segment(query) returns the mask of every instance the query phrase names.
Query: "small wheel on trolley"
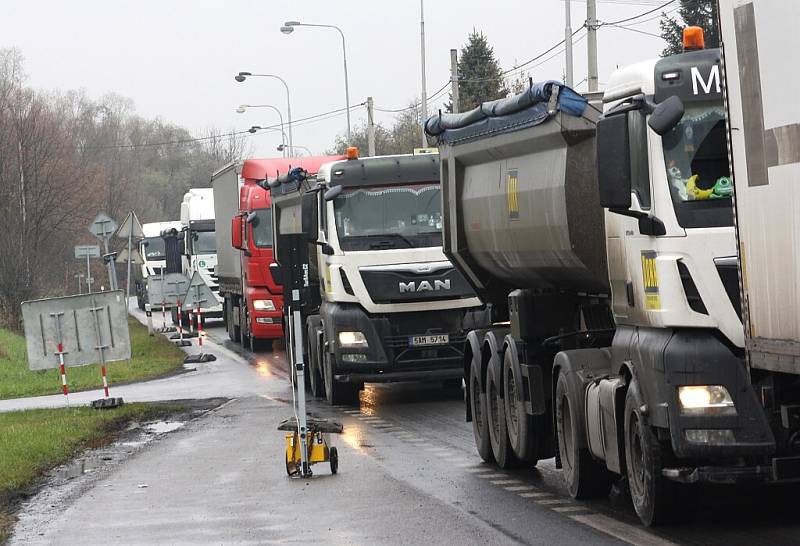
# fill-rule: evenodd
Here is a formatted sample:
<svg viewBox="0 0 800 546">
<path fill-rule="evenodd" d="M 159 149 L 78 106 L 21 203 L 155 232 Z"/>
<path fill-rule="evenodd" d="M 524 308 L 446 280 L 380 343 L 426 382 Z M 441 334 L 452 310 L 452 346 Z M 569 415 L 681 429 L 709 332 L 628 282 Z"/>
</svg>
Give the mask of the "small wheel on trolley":
<svg viewBox="0 0 800 546">
<path fill-rule="evenodd" d="M 329 451 L 329 459 L 331 471 L 331 474 L 337 474 L 338 470 L 338 451 L 336 447 L 331 447 Z"/>
</svg>

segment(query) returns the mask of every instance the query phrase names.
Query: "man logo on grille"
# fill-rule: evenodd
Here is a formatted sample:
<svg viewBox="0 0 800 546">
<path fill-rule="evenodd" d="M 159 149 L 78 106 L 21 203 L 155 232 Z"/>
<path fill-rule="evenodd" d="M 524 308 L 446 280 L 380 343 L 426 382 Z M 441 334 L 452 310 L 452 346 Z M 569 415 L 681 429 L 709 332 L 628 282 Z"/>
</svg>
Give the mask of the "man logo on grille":
<svg viewBox="0 0 800 546">
<path fill-rule="evenodd" d="M 400 293 L 412 293 L 432 291 L 449 290 L 451 289 L 450 279 L 443 280 L 434 280 L 432 284 L 430 281 L 424 280 L 417 283 L 414 281 L 406 282 L 399 282 L 399 289 Z"/>
</svg>

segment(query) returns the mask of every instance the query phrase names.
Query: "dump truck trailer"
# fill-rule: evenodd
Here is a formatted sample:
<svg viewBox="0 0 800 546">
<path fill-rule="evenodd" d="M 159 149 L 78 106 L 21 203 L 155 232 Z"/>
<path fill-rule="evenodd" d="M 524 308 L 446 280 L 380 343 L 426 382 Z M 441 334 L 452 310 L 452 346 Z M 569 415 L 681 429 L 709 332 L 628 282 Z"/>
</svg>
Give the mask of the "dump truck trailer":
<svg viewBox="0 0 800 546">
<path fill-rule="evenodd" d="M 554 81 L 533 86 L 519 96 L 484 104 L 468 114 L 434 116 L 426 122 L 426 132 L 439 143 L 446 254 L 494 311 L 494 327 L 470 331 L 465 349 L 466 409 L 481 457 L 505 467 L 555 456 L 570 494 L 578 499 L 607 494 L 614 481 L 626 477 L 636 514 L 648 526 L 680 515 L 684 484 L 701 482 L 786 481 L 800 478 L 795 430 L 796 380 L 793 376 L 770 392 L 756 387 L 763 377 L 746 363 L 723 93 L 721 50 L 703 49 L 702 30 L 695 28 L 685 34 L 685 53 L 620 68 L 611 76 L 600 106 L 589 102 Z M 764 397 L 778 392 L 787 397 L 783 407 L 770 409 Z"/>
</svg>

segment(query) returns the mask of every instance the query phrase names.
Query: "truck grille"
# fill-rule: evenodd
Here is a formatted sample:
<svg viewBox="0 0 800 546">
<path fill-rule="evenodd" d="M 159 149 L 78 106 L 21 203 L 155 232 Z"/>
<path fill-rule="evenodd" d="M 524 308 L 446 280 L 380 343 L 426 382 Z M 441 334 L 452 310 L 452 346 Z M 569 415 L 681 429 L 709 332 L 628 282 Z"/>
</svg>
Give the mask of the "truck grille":
<svg viewBox="0 0 800 546">
<path fill-rule="evenodd" d="M 463 355 L 462 348 L 466 340 L 466 335 L 458 333 L 449 333 L 449 345 L 414 347 L 409 347 L 409 336 L 391 336 L 384 338 L 384 347 L 393 353 L 397 364 L 402 365 L 404 369 L 412 369 L 418 365 L 427 369 L 439 367 L 452 367 L 452 359 L 460 359 Z"/>
</svg>

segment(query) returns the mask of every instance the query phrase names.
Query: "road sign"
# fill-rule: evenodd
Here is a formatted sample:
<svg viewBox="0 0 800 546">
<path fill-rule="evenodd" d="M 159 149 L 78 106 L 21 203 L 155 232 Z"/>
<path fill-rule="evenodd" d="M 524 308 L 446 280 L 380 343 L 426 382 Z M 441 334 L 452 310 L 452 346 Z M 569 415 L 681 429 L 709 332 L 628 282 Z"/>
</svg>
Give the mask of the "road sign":
<svg viewBox="0 0 800 546">
<path fill-rule="evenodd" d="M 160 307 L 163 301 L 165 308 L 172 308 L 177 306 L 178 298 L 182 301 L 185 294 L 189 287 L 190 280 L 181 273 L 171 273 L 163 275 L 163 279 L 152 275 L 148 277 L 147 282 L 148 301 L 155 307 Z"/>
<path fill-rule="evenodd" d="M 191 279 L 190 284 L 183 300 L 184 307 L 188 309 L 195 308 L 207 309 L 219 304 L 214 293 L 211 289 L 205 282 L 199 272 L 195 271 Z"/>
<path fill-rule="evenodd" d="M 116 231 L 118 226 L 117 222 L 105 214 L 105 213 L 100 212 L 89 227 L 89 231 L 96 237 L 101 240 L 106 240 Z"/>
<path fill-rule="evenodd" d="M 29 368 L 33 371 L 60 367 L 57 352 L 59 340 L 63 347 L 64 364 L 69 368 L 104 362 L 130 359 L 131 349 L 124 294 L 121 290 L 88 294 L 23 302 L 22 307 Z"/>
<path fill-rule="evenodd" d="M 138 264 L 140 265 L 144 263 L 137 249 L 133 247 L 130 254 L 132 263 Z M 128 261 L 128 249 L 124 247 L 118 254 L 115 261 L 118 263 L 123 263 Z"/>
<path fill-rule="evenodd" d="M 89 258 L 99 258 L 101 254 L 99 245 L 77 245 L 74 247 L 75 257 L 76 259 Z"/>
<path fill-rule="evenodd" d="M 143 228 L 135 212 L 131 211 L 117 230 L 115 236 L 122 239 L 127 239 L 130 237 L 134 239 L 140 239 L 144 238 Z"/>
</svg>

